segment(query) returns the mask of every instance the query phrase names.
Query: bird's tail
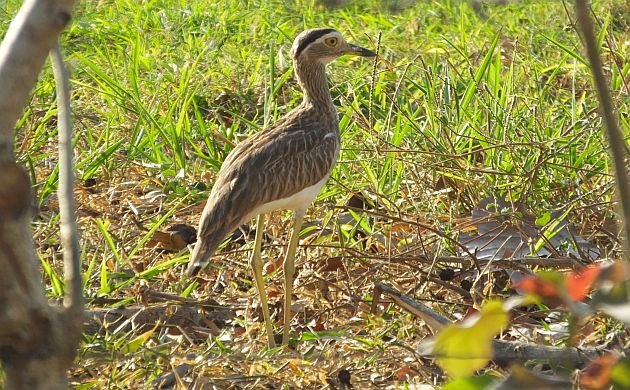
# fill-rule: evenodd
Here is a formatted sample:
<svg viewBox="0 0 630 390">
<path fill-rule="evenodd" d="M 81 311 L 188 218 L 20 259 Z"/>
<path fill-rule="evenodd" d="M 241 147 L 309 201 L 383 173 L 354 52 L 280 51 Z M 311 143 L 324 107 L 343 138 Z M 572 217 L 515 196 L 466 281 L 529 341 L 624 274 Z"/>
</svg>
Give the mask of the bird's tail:
<svg viewBox="0 0 630 390">
<path fill-rule="evenodd" d="M 209 264 L 212 256 L 216 250 L 223 241 L 228 233 L 234 230 L 238 225 L 241 218 L 241 214 L 227 213 L 226 214 L 223 207 L 218 207 L 211 196 L 203 212 L 201 217 L 197 235 L 197 241 L 192 252 L 186 274 L 189 276 L 196 276 L 203 268 Z"/>
</svg>

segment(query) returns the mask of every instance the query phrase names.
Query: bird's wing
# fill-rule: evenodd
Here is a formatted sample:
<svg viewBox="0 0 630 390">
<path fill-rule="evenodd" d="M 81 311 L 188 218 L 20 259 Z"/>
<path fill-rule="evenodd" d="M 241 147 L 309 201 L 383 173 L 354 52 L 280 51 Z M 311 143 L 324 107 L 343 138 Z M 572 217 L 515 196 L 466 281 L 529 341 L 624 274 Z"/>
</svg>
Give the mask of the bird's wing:
<svg viewBox="0 0 630 390">
<path fill-rule="evenodd" d="M 257 134 L 240 143 L 227 158 L 222 167 L 210 197 L 216 197 L 216 201 L 233 203 L 228 207 L 242 210 L 244 216 L 260 205 L 276 200 L 288 197 L 324 179 L 330 172 L 336 160 L 339 150 L 339 136 L 336 128 L 328 132 L 315 128 L 316 124 L 306 124 L 299 121 L 285 125 L 280 128 L 276 127 Z"/>
</svg>

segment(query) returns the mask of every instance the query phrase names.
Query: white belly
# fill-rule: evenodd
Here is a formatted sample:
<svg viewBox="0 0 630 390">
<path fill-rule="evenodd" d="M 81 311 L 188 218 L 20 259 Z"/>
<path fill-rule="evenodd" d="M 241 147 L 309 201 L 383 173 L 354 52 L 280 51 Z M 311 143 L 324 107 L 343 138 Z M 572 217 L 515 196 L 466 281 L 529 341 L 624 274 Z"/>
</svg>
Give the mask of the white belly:
<svg viewBox="0 0 630 390">
<path fill-rule="evenodd" d="M 314 200 L 328 179 L 328 175 L 317 183 L 298 192 L 288 197 L 276 200 L 259 206 L 251 212 L 248 215 L 244 220 L 249 220 L 255 216 L 262 214 L 268 213 L 275 210 L 284 209 L 297 211 L 295 213 L 304 212 Z"/>
</svg>

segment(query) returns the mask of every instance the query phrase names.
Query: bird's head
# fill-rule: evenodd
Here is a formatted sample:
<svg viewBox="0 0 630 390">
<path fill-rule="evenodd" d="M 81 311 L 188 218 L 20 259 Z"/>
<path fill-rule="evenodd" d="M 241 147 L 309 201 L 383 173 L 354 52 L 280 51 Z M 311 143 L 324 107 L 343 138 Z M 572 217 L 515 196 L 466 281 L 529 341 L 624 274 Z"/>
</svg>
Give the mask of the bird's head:
<svg viewBox="0 0 630 390">
<path fill-rule="evenodd" d="M 318 61 L 325 64 L 341 56 L 348 55 L 355 55 L 367 57 L 375 57 L 376 53 L 368 49 L 351 44 L 346 41 L 338 31 L 328 28 L 317 28 L 303 31 L 295 39 L 291 50 L 294 60 L 298 61 L 307 59 L 311 61 Z"/>
</svg>

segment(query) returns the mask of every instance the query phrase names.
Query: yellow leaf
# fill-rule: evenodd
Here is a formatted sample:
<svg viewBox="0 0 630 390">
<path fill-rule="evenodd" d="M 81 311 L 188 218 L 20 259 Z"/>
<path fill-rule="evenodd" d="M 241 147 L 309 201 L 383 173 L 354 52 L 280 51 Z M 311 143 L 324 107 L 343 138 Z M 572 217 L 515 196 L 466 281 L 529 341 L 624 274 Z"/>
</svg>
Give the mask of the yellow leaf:
<svg viewBox="0 0 630 390">
<path fill-rule="evenodd" d="M 447 52 L 444 48 L 440 47 L 435 47 L 425 50 L 425 53 L 428 54 L 446 54 Z"/>
<path fill-rule="evenodd" d="M 326 374 L 327 373 L 321 372 L 318 373 L 318 378 L 319 380 L 324 386 L 328 386 L 328 378 Z"/>
<path fill-rule="evenodd" d="M 492 339 L 509 323 L 509 314 L 500 301 L 489 301 L 484 305 L 479 314 L 466 319 L 462 323 L 446 326 L 436 337 L 431 351 L 436 357 L 437 362 L 449 376 L 456 378 L 470 375 L 485 366 L 492 357 Z"/>
<path fill-rule="evenodd" d="M 120 351 L 123 353 L 133 353 L 137 351 L 140 347 L 146 344 L 150 339 L 157 328 L 160 322 L 157 322 L 153 328 L 137 336 L 126 344 L 121 347 Z"/>
<path fill-rule="evenodd" d="M 288 362 L 289 369 L 290 368 L 291 369 L 293 373 L 299 376 L 303 376 L 304 374 L 300 367 L 300 362 L 296 360 L 292 360 Z"/>
</svg>

